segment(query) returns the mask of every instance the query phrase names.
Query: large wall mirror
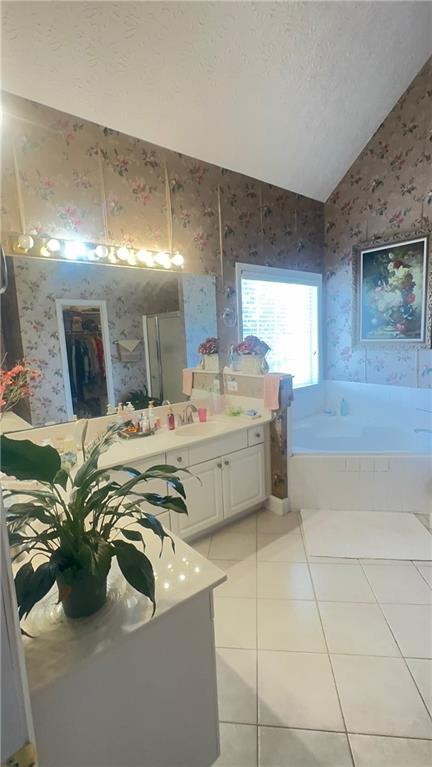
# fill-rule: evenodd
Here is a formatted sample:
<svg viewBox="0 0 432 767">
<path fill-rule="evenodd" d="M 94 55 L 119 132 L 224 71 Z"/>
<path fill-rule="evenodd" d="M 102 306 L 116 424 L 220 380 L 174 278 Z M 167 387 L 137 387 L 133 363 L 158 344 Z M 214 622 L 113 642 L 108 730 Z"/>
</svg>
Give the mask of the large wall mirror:
<svg viewBox="0 0 432 767">
<path fill-rule="evenodd" d="M 186 399 L 182 392 L 182 368 L 198 365 L 197 345 L 208 336 L 217 336 L 216 289 L 214 276 L 134 269 L 85 263 L 51 261 L 24 256 L 8 258 L 10 279 L 8 291 L 2 298 L 2 318 L 3 350 L 8 368 L 22 358 L 32 361 L 41 372 L 41 378 L 31 385 L 31 398 L 15 411 L 25 421 L 34 426 L 68 421 L 75 417 L 95 417 L 106 414 L 107 406 L 132 400 L 136 407 L 144 406 L 146 394 L 157 402 L 167 399 L 172 402 Z"/>
</svg>

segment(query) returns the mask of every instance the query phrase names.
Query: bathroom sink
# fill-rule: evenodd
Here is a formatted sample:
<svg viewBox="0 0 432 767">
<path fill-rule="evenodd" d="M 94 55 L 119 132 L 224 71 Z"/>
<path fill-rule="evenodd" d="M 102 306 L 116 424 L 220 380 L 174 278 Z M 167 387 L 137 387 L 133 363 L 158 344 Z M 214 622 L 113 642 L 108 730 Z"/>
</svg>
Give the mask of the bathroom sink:
<svg viewBox="0 0 432 767">
<path fill-rule="evenodd" d="M 175 431 L 176 436 L 184 437 L 189 437 L 210 436 L 220 434 L 225 429 L 225 425 L 222 423 L 211 421 L 210 422 L 186 424 L 187 425 L 179 426 Z"/>
</svg>

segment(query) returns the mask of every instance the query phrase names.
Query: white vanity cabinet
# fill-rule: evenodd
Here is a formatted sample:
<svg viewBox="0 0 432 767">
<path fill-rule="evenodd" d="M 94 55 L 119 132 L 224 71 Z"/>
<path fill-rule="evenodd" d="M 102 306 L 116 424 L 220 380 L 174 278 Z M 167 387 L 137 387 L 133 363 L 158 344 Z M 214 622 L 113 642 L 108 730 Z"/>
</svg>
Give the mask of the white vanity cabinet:
<svg viewBox="0 0 432 767">
<path fill-rule="evenodd" d="M 188 539 L 230 517 L 255 506 L 264 501 L 266 494 L 264 448 L 263 443 L 222 455 L 208 461 L 189 466 L 189 470 L 193 476 L 188 476 L 183 480 L 186 493 L 186 503 L 189 515 L 171 515 L 173 530 L 184 539 Z"/>
</svg>

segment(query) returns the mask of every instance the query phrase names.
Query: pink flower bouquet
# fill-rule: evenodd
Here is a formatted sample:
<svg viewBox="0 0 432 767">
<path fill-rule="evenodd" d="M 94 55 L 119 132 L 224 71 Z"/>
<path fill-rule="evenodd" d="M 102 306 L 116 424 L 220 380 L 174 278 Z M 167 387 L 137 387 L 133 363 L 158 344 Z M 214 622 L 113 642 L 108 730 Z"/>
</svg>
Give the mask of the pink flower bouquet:
<svg viewBox="0 0 432 767">
<path fill-rule="evenodd" d="M 236 354 L 241 355 L 245 355 L 264 356 L 271 349 L 268 345 L 257 337 L 253 335 L 248 335 L 245 339 L 235 346 L 234 350 Z"/>
<path fill-rule="evenodd" d="M 41 377 L 41 373 L 37 367 L 31 362 L 23 360 L 19 362 L 9 370 L 2 367 L 0 369 L 0 412 L 5 412 L 11 410 L 22 398 L 29 398 L 30 394 L 30 382 L 37 382 Z"/>
<path fill-rule="evenodd" d="M 217 354 L 219 350 L 218 347 L 218 339 L 214 337 L 208 337 L 205 341 L 201 342 L 198 348 L 198 353 L 201 355 L 210 355 Z"/>
</svg>

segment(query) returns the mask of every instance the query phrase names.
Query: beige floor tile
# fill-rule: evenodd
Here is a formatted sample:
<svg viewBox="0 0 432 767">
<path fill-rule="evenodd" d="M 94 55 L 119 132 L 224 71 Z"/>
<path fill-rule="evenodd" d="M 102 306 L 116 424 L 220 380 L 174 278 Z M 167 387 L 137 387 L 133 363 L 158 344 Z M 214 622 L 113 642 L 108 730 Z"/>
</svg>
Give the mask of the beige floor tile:
<svg viewBox="0 0 432 767">
<path fill-rule="evenodd" d="M 352 763 L 346 734 L 303 730 L 266 727 L 259 727 L 259 767 L 352 767 Z"/>
<path fill-rule="evenodd" d="M 311 601 L 264 599 L 259 599 L 257 613 L 258 635 L 258 649 L 312 652 L 327 652 L 318 611 L 315 603 Z"/>
<path fill-rule="evenodd" d="M 249 725 L 221 723 L 220 729 L 221 754 L 212 767 L 254 767 L 257 763 L 257 730 L 256 726 Z"/>
<path fill-rule="evenodd" d="M 288 533 L 284 534 L 258 533 L 257 544 L 257 558 L 262 561 L 287 562 L 307 562 L 301 533 L 297 530 Z"/>
<path fill-rule="evenodd" d="M 403 605 L 383 604 L 382 608 L 388 622 L 402 653 L 405 657 L 420 658 L 432 658 L 432 607 L 428 605 Z"/>
<path fill-rule="evenodd" d="M 431 565 L 418 564 L 416 566 L 418 570 L 426 581 L 432 588 L 432 562 Z"/>
<path fill-rule="evenodd" d="M 252 512 L 230 522 L 224 529 L 229 530 L 233 533 L 250 534 L 255 534 L 257 529 L 257 512 Z"/>
<path fill-rule="evenodd" d="M 372 591 L 363 572 L 362 568 L 358 565 L 330 564 L 311 564 L 311 571 L 317 597 L 318 601 L 333 601 L 374 603 L 375 599 Z"/>
<path fill-rule="evenodd" d="M 400 657 L 400 653 L 385 619 L 379 606 L 375 604 L 320 602 L 319 608 L 330 653 L 390 656 Z"/>
<path fill-rule="evenodd" d="M 432 660 L 428 659 L 407 659 L 407 662 L 419 690 L 432 716 Z"/>
<path fill-rule="evenodd" d="M 339 731 L 343 730 L 343 724 L 328 656 L 324 654 L 285 652 L 258 651 L 258 691 L 259 723 L 264 724 L 281 726 Z"/>
<path fill-rule="evenodd" d="M 408 671 L 403 659 L 340 655 L 333 655 L 332 660 L 337 686 L 346 723 L 349 732 L 409 737 L 428 738 L 432 737 L 432 722 Z"/>
<path fill-rule="evenodd" d="M 256 649 L 256 601 L 252 599 L 240 598 L 220 598 L 216 597 L 214 601 L 215 611 L 215 635 L 217 647 L 228 647 L 248 649 Z"/>
<path fill-rule="evenodd" d="M 211 536 L 205 536 L 196 539 L 190 542 L 189 545 L 203 556 L 208 558 L 211 540 Z"/>
<path fill-rule="evenodd" d="M 257 589 L 258 597 L 263 598 L 288 599 L 300 599 L 313 600 L 314 596 L 307 564 L 295 563 L 265 562 L 259 561 L 257 567 Z"/>
<path fill-rule="evenodd" d="M 349 738 L 354 757 L 356 767 L 430 767 L 432 760 L 432 742 L 427 740 L 420 740 L 392 737 L 380 737 L 369 735 L 350 735 Z"/>
<path fill-rule="evenodd" d="M 336 564 L 355 565 L 359 565 L 359 560 L 354 558 L 331 557 L 315 556 L 308 556 L 308 560 L 310 564 Z"/>
<path fill-rule="evenodd" d="M 251 724 L 257 724 L 257 665 L 256 652 L 252 650 L 225 648 L 219 648 L 216 653 L 217 663 L 217 673 L 219 716 L 220 721 Z"/>
<path fill-rule="evenodd" d="M 291 512 L 285 515 L 278 515 L 266 509 L 257 512 L 257 527 L 258 533 L 277 534 L 281 534 L 296 530 L 300 532 L 300 522 L 298 514 L 295 512 Z"/>
<path fill-rule="evenodd" d="M 213 535 L 211 539 L 210 548 L 208 556 L 212 559 L 222 559 L 241 560 L 256 554 L 256 534 L 248 533 L 237 533 L 230 530 L 230 528 L 224 528 Z"/>
<path fill-rule="evenodd" d="M 364 570 L 377 599 L 380 603 L 415 604 L 428 604 L 432 603 L 432 590 L 413 565 L 411 563 L 394 566 L 383 567 L 379 565 L 365 565 Z"/>
<path fill-rule="evenodd" d="M 217 587 L 215 592 L 215 596 L 220 597 L 233 597 L 256 598 L 257 589 L 256 586 L 257 575 L 256 566 L 256 557 L 253 555 L 243 560 L 211 560 L 214 564 L 220 568 L 227 574 L 228 578 L 226 582 Z"/>
</svg>

